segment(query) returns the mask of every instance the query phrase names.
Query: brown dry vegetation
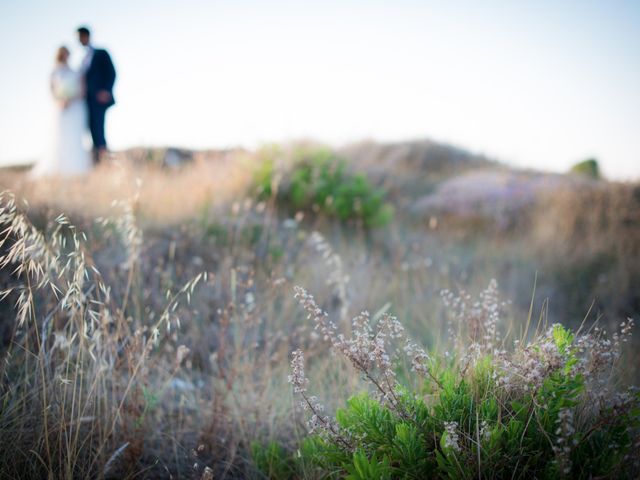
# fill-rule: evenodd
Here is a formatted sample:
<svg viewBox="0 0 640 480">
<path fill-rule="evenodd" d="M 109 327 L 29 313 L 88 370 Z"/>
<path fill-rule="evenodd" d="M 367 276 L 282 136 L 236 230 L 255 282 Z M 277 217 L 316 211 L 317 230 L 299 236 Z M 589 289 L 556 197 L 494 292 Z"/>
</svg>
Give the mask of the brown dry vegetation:
<svg viewBox="0 0 640 480">
<path fill-rule="evenodd" d="M 614 326 L 640 311 L 640 186 L 564 179 L 515 210 L 506 211 L 489 198 L 486 209 L 469 213 L 416 208 L 425 196 L 434 195 L 452 177 L 480 170 L 503 173 L 505 168 L 481 158 L 427 142 L 387 146 L 368 144 L 343 149 L 352 165 L 386 188 L 397 212 L 391 224 L 372 231 L 353 225 L 342 225 L 310 213 L 292 220 L 270 201 L 257 202 L 251 191 L 252 172 L 267 153 L 238 151 L 196 153 L 192 162 L 178 168 L 162 168 L 145 160 L 153 155 L 129 151 L 85 178 L 30 180 L 23 172 L 0 172 L 0 189 L 14 192 L 17 208 L 8 216 L 15 226 L 1 247 L 2 257 L 13 250 L 14 258 L 0 269 L 0 289 L 14 288 L 1 302 L 3 354 L 0 426 L 0 478 L 134 478 L 205 478 L 211 468 L 215 478 L 256 476 L 248 451 L 250 441 L 276 439 L 291 446 L 306 431 L 287 382 L 290 351 L 302 347 L 310 359 L 309 375 L 332 409 L 363 386 L 337 359 L 321 354 L 327 350 L 295 305 L 292 286 L 303 285 L 315 293 L 325 309 L 343 322 L 362 309 L 371 308 L 372 314 L 392 311 L 420 343 L 437 350 L 445 334 L 446 310 L 439 297 L 443 288 L 479 291 L 494 277 L 511 304 L 507 312 L 509 329 L 523 331 L 535 285 L 534 319 L 579 325 L 593 304 L 588 320 Z M 286 166 L 291 148 L 279 152 Z M 74 227 L 55 218 L 65 213 Z M 634 361 L 627 375 L 637 378 Z M 26 305 L 21 319 L 15 305 Z M 32 271 L 15 271 L 20 264 Z"/>
</svg>

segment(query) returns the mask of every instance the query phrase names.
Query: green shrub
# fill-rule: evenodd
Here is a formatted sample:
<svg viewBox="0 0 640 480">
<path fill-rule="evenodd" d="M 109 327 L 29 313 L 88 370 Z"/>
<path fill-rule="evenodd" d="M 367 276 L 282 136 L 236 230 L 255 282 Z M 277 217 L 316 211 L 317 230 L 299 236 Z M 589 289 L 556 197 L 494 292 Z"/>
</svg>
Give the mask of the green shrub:
<svg viewBox="0 0 640 480">
<path fill-rule="evenodd" d="M 527 343 L 515 342 L 511 352 L 497 349 L 502 342 L 498 328 L 500 307 L 493 282 L 477 303 L 470 303 L 465 295 L 450 303 L 463 338 L 479 339 L 457 351 L 454 358 L 434 358 L 408 338 L 401 324 L 394 317 L 385 317 L 374 323 L 365 312 L 353 319 L 350 338 L 341 333 L 305 290 L 298 288 L 295 295 L 335 352 L 346 357 L 372 386 L 372 392 L 355 396 L 332 418 L 325 414 L 317 398 L 307 393 L 309 382 L 305 376 L 303 352 L 294 351 L 290 381 L 310 416 L 308 423 L 311 433 L 299 450 L 299 458 L 320 468 L 325 476 L 354 479 L 421 478 L 637 478 L 639 461 L 640 396 L 635 388 L 624 390 L 613 381 L 622 346 L 630 334 L 632 321 L 624 322 L 610 340 L 600 331 L 574 334 L 557 323 Z M 417 391 L 396 380 L 403 368 L 422 380 Z"/>
<path fill-rule="evenodd" d="M 261 200 L 275 196 L 280 205 L 294 211 L 319 212 L 344 222 L 359 221 L 367 227 L 381 226 L 389 222 L 393 215 L 392 207 L 385 202 L 385 192 L 381 189 L 374 187 L 365 176 L 348 172 L 346 161 L 327 149 L 299 150 L 294 156 L 291 167 L 284 172 L 278 184 L 278 192 L 274 191 L 276 171 L 274 157 L 266 157 L 254 174 L 254 189 Z"/>
<path fill-rule="evenodd" d="M 258 167 L 254 170 L 253 177 L 253 185 L 259 200 L 264 200 L 270 198 L 273 194 L 273 179 L 275 163 L 273 158 L 265 158 L 260 162 Z"/>
<path fill-rule="evenodd" d="M 276 441 L 271 441 L 265 446 L 255 441 L 251 445 L 251 449 L 252 459 L 257 469 L 269 479 L 274 479 L 291 478 L 295 471 L 293 462 L 288 456 L 286 451 Z"/>
<path fill-rule="evenodd" d="M 571 167 L 570 172 L 573 173 L 586 176 L 595 179 L 600 179 L 601 177 L 598 163 L 596 159 L 591 158 L 580 162 Z"/>
</svg>

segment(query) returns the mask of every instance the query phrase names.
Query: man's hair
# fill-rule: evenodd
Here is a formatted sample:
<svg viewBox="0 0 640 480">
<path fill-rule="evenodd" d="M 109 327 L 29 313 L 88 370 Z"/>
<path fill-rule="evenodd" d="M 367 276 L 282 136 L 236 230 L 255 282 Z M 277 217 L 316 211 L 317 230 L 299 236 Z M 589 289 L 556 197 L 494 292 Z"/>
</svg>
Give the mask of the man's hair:
<svg viewBox="0 0 640 480">
<path fill-rule="evenodd" d="M 90 30 L 85 26 L 80 26 L 77 30 L 78 33 L 82 35 L 85 35 L 90 36 Z"/>
</svg>

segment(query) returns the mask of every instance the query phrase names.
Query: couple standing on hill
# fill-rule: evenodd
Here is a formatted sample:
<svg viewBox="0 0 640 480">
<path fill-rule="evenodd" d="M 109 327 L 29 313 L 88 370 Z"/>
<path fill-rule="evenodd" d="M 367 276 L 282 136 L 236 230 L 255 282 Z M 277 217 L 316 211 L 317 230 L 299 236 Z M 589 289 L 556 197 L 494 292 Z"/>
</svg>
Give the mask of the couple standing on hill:
<svg viewBox="0 0 640 480">
<path fill-rule="evenodd" d="M 91 169 L 92 163 L 89 153 L 83 145 L 83 138 L 88 127 L 93 141 L 92 156 L 95 165 L 106 155 L 107 148 L 104 130 L 106 110 L 114 104 L 113 90 L 116 74 L 111 58 L 106 50 L 94 48 L 91 43 L 90 30 L 84 26 L 77 29 L 79 43 L 87 50 L 80 68 L 76 71 L 70 67 L 68 61 L 70 54 L 69 50 L 63 46 L 58 49 L 56 57 L 56 65 L 51 75 L 50 87 L 52 95 L 56 103 L 52 132 L 53 140 L 49 151 L 34 168 L 34 175 L 70 175 L 86 173 Z"/>
</svg>

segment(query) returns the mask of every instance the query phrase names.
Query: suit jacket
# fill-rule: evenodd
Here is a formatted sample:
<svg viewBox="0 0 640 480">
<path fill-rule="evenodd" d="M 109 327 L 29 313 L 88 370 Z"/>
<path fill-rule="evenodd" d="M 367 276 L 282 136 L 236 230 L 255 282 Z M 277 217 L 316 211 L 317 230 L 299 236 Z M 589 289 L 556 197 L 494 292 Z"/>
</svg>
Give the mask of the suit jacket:
<svg viewBox="0 0 640 480">
<path fill-rule="evenodd" d="M 85 77 L 87 93 L 87 102 L 97 102 L 96 97 L 97 92 L 101 90 L 107 90 L 111 95 L 111 101 L 104 106 L 108 107 L 111 106 L 116 102 L 113 98 L 113 87 L 116 77 L 116 72 L 109 54 L 105 49 L 94 49 L 93 56 L 89 67 L 86 72 Z"/>
</svg>

